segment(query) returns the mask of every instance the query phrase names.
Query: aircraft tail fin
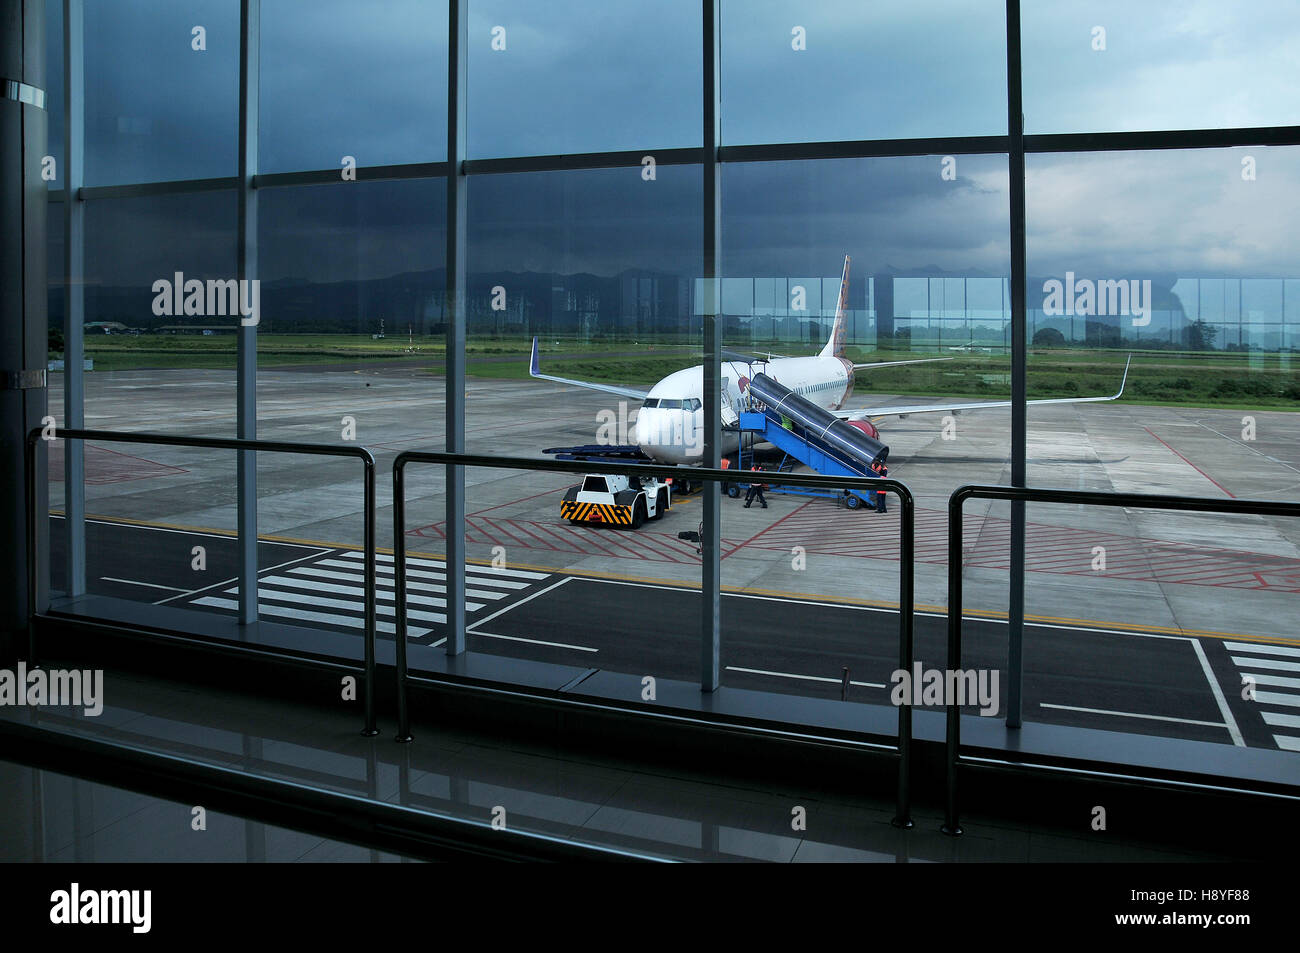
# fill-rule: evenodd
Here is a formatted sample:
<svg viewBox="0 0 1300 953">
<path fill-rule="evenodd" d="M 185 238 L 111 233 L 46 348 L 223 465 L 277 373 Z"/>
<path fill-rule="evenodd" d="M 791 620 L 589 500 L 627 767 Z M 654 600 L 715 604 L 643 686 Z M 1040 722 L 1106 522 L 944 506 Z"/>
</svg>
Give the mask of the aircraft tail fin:
<svg viewBox="0 0 1300 953">
<path fill-rule="evenodd" d="M 848 293 L 850 266 L 850 257 L 846 254 L 844 262 L 842 278 L 835 317 L 829 338 L 819 355 L 821 357 L 843 357 L 848 305 L 847 297 Z"/>
</svg>

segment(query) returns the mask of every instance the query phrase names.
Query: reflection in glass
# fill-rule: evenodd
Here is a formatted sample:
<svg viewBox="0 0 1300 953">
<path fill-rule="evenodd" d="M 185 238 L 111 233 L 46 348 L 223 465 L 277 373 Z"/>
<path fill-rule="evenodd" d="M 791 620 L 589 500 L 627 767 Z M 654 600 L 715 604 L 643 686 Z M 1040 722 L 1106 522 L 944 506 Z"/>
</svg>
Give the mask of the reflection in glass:
<svg viewBox="0 0 1300 953">
<path fill-rule="evenodd" d="M 91 186 L 236 175 L 238 132 L 239 47 L 239 5 L 221 0 L 192 0 L 184 5 L 167 0 L 131 0 L 119 3 L 85 3 L 85 57 L 86 185 Z"/>
<path fill-rule="evenodd" d="M 361 167 L 445 160 L 446 154 L 447 12 L 445 0 L 410 0 L 360 5 L 347 0 L 265 0 L 261 5 L 259 171 L 265 173 L 342 168 L 343 157 L 351 155 Z"/>
</svg>

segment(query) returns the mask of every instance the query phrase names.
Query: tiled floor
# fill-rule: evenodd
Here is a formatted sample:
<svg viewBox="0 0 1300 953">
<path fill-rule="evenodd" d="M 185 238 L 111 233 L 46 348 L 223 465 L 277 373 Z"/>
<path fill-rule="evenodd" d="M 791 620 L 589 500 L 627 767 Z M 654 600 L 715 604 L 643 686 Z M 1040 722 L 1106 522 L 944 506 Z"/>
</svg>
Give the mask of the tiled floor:
<svg viewBox="0 0 1300 953">
<path fill-rule="evenodd" d="M 886 801 L 827 794 L 789 778 L 762 787 L 684 772 L 663 773 L 636 761 L 596 760 L 525 743 L 418 723 L 415 743 L 397 746 L 388 731 L 373 739 L 360 737 L 357 718 L 208 689 L 200 690 L 125 673 L 114 673 L 112 698 L 131 701 L 107 706 L 98 719 L 60 710 L 0 709 L 0 717 L 32 719 L 42 726 L 100 736 L 275 777 L 487 822 L 503 811 L 507 826 L 675 858 L 706 861 L 853 862 L 1204 860 L 1210 858 L 967 816 L 961 839 L 942 835 L 939 814 L 917 809 L 914 830 L 902 831 L 891 826 L 892 805 Z M 195 804 L 178 804 L 60 775 L 0 762 L 0 857 L 1 861 L 393 861 L 401 858 L 208 811 L 205 830 L 194 830 Z"/>
</svg>

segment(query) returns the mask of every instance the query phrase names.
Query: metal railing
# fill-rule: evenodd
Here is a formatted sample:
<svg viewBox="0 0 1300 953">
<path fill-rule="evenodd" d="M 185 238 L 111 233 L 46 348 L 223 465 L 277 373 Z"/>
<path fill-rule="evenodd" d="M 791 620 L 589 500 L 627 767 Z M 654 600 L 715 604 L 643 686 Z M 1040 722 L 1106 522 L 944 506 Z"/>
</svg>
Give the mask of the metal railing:
<svg viewBox="0 0 1300 953">
<path fill-rule="evenodd" d="M 963 485 L 952 493 L 948 509 L 948 632 L 947 665 L 950 672 L 961 669 L 963 597 L 963 505 L 970 498 L 1041 503 L 1075 504 L 1225 514 L 1300 517 L 1300 503 L 1242 499 L 1221 500 L 1173 496 L 1041 488 L 1026 488 L 995 485 Z M 954 695 L 946 707 L 946 799 L 944 832 L 955 835 L 960 834 L 956 775 L 960 750 L 960 708 Z"/>
<path fill-rule="evenodd" d="M 375 543 L 376 501 L 376 460 L 369 450 L 360 446 L 337 446 L 251 439 L 176 436 L 163 434 L 55 428 L 48 439 L 82 440 L 192 448 L 220 449 L 358 458 L 364 463 L 364 643 L 363 680 L 365 735 L 378 735 L 375 710 L 376 556 Z M 26 437 L 25 470 L 28 521 L 27 530 L 28 616 L 30 633 L 39 602 L 38 571 L 39 521 L 44 514 L 38 513 L 37 473 L 37 447 L 45 441 L 46 428 L 36 426 Z M 254 564 L 251 573 L 255 601 L 259 575 Z"/>
<path fill-rule="evenodd" d="M 672 476 L 682 480 L 725 483 L 734 481 L 738 474 L 730 470 L 638 464 L 550 460 L 425 451 L 402 451 L 393 462 L 394 568 L 398 741 L 411 741 L 408 700 L 407 613 L 405 527 L 405 469 L 409 463 L 438 464 L 448 466 L 522 470 L 557 473 Z M 781 484 L 824 489 L 883 490 L 897 494 L 900 500 L 901 524 L 899 597 L 899 668 L 910 673 L 914 662 L 914 582 L 913 577 L 915 509 L 914 495 L 906 485 L 894 479 L 827 476 L 819 474 L 781 474 Z M 896 824 L 910 828 L 910 799 L 912 716 L 910 706 L 898 706 L 897 742 L 899 753 Z"/>
</svg>

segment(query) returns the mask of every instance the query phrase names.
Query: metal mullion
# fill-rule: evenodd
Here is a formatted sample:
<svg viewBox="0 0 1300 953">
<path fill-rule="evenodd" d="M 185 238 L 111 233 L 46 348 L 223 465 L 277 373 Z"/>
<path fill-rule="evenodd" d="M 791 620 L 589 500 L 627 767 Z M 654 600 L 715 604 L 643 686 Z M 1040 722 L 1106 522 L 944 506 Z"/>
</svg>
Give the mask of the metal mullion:
<svg viewBox="0 0 1300 953">
<path fill-rule="evenodd" d="M 446 175 L 449 165 L 446 161 L 376 166 L 358 166 L 356 170 L 356 181 L 398 180 L 428 178 L 440 178 Z M 277 173 L 255 174 L 252 185 L 256 189 L 272 187 L 343 183 L 339 169 L 328 169 Z"/>
<path fill-rule="evenodd" d="M 84 176 L 84 16 L 82 0 L 63 0 L 65 189 L 69 200 L 64 203 L 64 254 L 65 306 L 64 329 L 64 408 L 61 427 L 75 429 L 84 427 L 84 341 L 85 207 L 80 194 Z M 80 441 L 68 441 L 64 447 L 64 527 L 66 551 L 66 591 L 69 596 L 80 596 L 86 593 L 85 493 L 84 446 Z"/>
<path fill-rule="evenodd" d="M 1008 137 L 1004 135 L 864 140 L 825 141 L 802 143 L 774 143 L 724 146 L 718 150 L 720 162 L 781 161 L 838 158 L 899 157 L 938 155 L 1002 154 L 1008 150 Z"/>
<path fill-rule="evenodd" d="M 703 289 L 705 301 L 702 311 L 703 351 L 703 407 L 704 441 L 702 465 L 713 470 L 720 468 L 721 420 L 721 348 L 719 267 L 721 247 L 721 189 L 718 153 L 720 138 L 720 0 L 703 0 L 703 195 Z M 703 489 L 701 544 L 701 690 L 713 692 L 720 686 L 721 599 L 720 544 L 721 484 L 708 480 Z"/>
<path fill-rule="evenodd" d="M 257 195 L 252 185 L 257 166 L 260 62 L 260 0 L 241 0 L 238 187 L 237 200 L 237 276 L 241 283 L 256 279 L 258 269 L 257 252 Z M 256 623 L 258 616 L 257 451 L 241 450 L 237 452 L 237 509 L 239 565 L 239 622 L 246 625 Z M 249 440 L 256 439 L 256 380 L 257 360 L 256 343 L 257 325 L 245 325 L 241 317 L 237 342 L 237 438 Z"/>
<path fill-rule="evenodd" d="M 97 186 L 81 186 L 78 191 L 79 199 L 90 200 L 181 194 L 215 191 L 228 191 L 238 187 L 240 181 L 237 177 L 223 177 Z"/>
<path fill-rule="evenodd" d="M 1300 145 L 1300 126 L 1273 126 L 1268 127 L 1192 130 L 1186 129 L 1158 131 L 1069 133 L 1027 135 L 1023 137 L 1025 152 L 1035 153 L 1134 151 L 1156 151 L 1172 149 L 1199 149 L 1247 146 L 1277 146 Z"/>
<path fill-rule="evenodd" d="M 1027 266 L 1025 156 L 1023 130 L 1020 0 L 1006 0 L 1006 15 L 1009 148 L 1008 152 L 1011 272 L 1011 486 L 1026 486 L 1027 456 L 1027 387 L 1026 380 Z M 1006 723 L 1009 728 L 1020 728 L 1022 706 L 1026 513 L 1023 499 L 1011 502 L 1008 625 L 1008 703 Z"/>
<path fill-rule="evenodd" d="M 467 203 L 465 172 L 469 0 L 448 0 L 448 103 L 446 200 L 446 345 L 445 382 L 446 424 L 445 451 L 459 453 L 465 450 L 464 398 L 465 394 Z M 445 522 L 446 526 L 446 654 L 454 656 L 465 652 L 465 473 L 462 465 L 449 464 L 446 468 Z"/>
<path fill-rule="evenodd" d="M 592 153 L 564 154 L 541 156 L 484 158 L 465 160 L 463 164 L 465 174 L 472 175 L 525 172 L 558 171 L 641 166 L 644 156 L 653 155 L 656 165 L 696 164 L 702 161 L 703 150 L 695 148 L 647 149 Z"/>
</svg>

